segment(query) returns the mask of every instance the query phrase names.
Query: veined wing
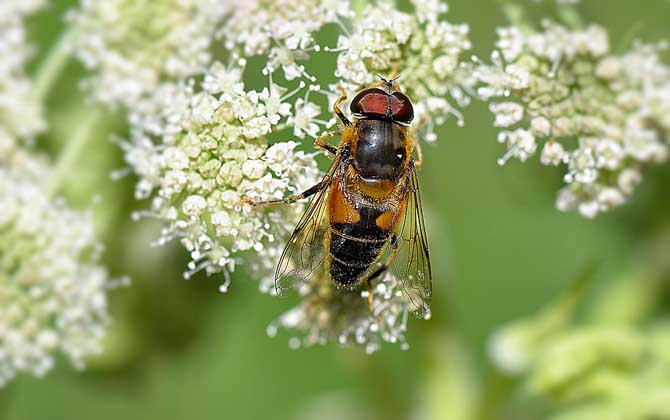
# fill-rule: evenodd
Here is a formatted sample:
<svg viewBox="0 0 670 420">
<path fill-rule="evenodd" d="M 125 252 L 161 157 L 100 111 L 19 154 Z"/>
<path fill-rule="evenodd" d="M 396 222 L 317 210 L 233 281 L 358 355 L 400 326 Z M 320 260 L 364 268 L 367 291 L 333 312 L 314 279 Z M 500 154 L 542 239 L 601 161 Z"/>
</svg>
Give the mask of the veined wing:
<svg viewBox="0 0 670 420">
<path fill-rule="evenodd" d="M 403 217 L 396 229 L 398 244 L 397 253 L 392 265 L 393 271 L 410 303 L 411 309 L 418 317 L 425 317 L 429 315 L 430 306 L 432 295 L 432 276 L 431 267 L 418 181 L 415 166 L 411 160 L 408 177 L 406 210 Z"/>
<path fill-rule="evenodd" d="M 301 286 L 312 281 L 316 276 L 323 272 L 328 251 L 325 243 L 328 227 L 326 214 L 328 206 L 328 196 L 331 184 L 336 181 L 341 161 L 338 155 L 333 162 L 329 170 L 322 181 L 322 188 L 314 195 L 289 240 L 280 258 L 275 274 L 275 289 L 279 295 L 284 295 L 290 290 Z"/>
</svg>

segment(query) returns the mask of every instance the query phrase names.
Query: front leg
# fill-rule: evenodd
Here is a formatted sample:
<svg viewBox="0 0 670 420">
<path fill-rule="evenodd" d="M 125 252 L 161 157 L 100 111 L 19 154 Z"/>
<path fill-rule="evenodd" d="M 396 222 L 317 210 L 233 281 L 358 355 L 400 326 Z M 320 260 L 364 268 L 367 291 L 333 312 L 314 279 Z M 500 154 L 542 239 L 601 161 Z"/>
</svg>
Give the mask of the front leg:
<svg viewBox="0 0 670 420">
<path fill-rule="evenodd" d="M 341 125 L 345 127 L 349 126 L 351 123 L 339 107 L 340 104 L 344 102 L 347 98 L 347 94 L 342 84 L 339 84 L 338 87 L 341 93 L 341 95 L 335 102 L 333 107 L 333 111 L 340 121 Z"/>
<path fill-rule="evenodd" d="M 342 134 L 342 129 L 333 131 L 324 134 L 317 138 L 314 142 L 314 146 L 320 148 L 334 156 L 337 152 L 337 148 L 325 142 L 325 140 L 332 137 L 337 136 Z"/>
<path fill-rule="evenodd" d="M 421 145 L 419 140 L 415 138 L 414 140 L 415 144 L 415 148 L 417 152 L 417 158 L 414 162 L 414 166 L 417 168 L 421 168 L 423 163 L 423 155 Z"/>
<path fill-rule="evenodd" d="M 267 200 L 257 200 L 252 198 L 246 197 L 243 198 L 243 203 L 253 205 L 251 206 L 256 206 L 274 204 L 291 204 L 296 202 L 302 199 L 307 198 L 319 192 L 324 189 L 327 184 L 324 179 L 322 181 L 299 194 L 291 195 L 287 197 L 281 199 Z"/>
<path fill-rule="evenodd" d="M 412 128 L 411 134 L 412 133 L 413 148 L 417 153 L 417 158 L 414 162 L 415 167 L 421 168 L 423 163 L 423 155 L 420 141 L 418 138 L 419 130 L 426 124 L 428 120 L 426 116 L 423 116 Z"/>
</svg>

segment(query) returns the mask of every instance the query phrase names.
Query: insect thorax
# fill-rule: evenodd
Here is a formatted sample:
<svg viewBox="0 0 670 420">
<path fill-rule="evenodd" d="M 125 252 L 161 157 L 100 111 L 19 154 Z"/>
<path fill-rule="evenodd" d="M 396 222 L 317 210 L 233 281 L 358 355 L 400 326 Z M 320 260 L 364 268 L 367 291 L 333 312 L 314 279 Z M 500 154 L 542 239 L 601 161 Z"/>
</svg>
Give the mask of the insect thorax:
<svg viewBox="0 0 670 420">
<path fill-rule="evenodd" d="M 377 119 L 361 119 L 356 124 L 356 139 L 353 145 L 353 164 L 356 170 L 363 178 L 373 180 L 396 180 L 401 177 L 405 170 L 408 154 L 406 128 L 389 120 Z"/>
</svg>

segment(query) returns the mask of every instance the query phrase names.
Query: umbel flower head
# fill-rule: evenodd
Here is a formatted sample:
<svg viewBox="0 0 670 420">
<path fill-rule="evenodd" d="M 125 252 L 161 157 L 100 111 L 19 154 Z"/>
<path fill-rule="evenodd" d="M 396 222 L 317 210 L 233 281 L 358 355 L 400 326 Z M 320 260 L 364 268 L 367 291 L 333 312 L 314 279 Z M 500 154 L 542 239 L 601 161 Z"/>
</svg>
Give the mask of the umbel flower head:
<svg viewBox="0 0 670 420">
<path fill-rule="evenodd" d="M 164 109 L 175 112 L 165 115 L 165 123 L 179 122 L 172 128 L 163 130 L 164 134 L 156 139 L 138 131 L 132 144 L 127 144 L 127 159 L 140 177 L 136 190 L 138 198 L 153 196 L 149 215 L 166 221 L 161 243 L 177 237 L 190 252 L 193 259 L 186 276 L 203 269 L 209 274 L 234 271 L 237 253 L 244 251 L 262 252 L 267 246 L 277 246 L 297 222 L 301 212 L 298 207 L 278 206 L 266 209 L 245 204 L 242 198 L 251 197 L 264 200 L 284 197 L 287 192 L 305 189 L 316 182 L 318 171 L 313 157 L 296 149 L 297 143 L 292 141 L 269 144 L 265 137 L 289 110 L 281 104 L 281 90 L 246 91 L 239 79 L 241 71 L 216 64 L 200 86 L 180 85 L 176 96 L 160 96 L 171 102 L 176 97 L 186 100 L 182 109 L 172 111 L 168 103 Z M 171 91 L 175 86 L 165 86 Z"/>
<path fill-rule="evenodd" d="M 292 206 L 254 207 L 242 201 L 246 198 L 261 200 L 281 198 L 314 185 L 321 176 L 310 144 L 301 144 L 302 139 L 314 139 L 335 123 L 327 120 L 340 84 L 353 96 L 359 88 L 376 81 L 375 72 L 388 76 L 399 63 L 404 77 L 400 81 L 413 101 L 420 121 L 413 129 L 425 129 L 424 139 L 433 140 L 432 129 L 442 123 L 449 114 L 460 115 L 455 108 L 468 102 L 466 92 L 471 85 L 459 55 L 469 48 L 466 25 L 453 25 L 441 20 L 447 6 L 439 0 L 414 1 L 415 14 L 400 12 L 391 2 L 380 1 L 356 14 L 348 1 L 253 0 L 233 5 L 227 10 L 215 9 L 215 19 L 196 16 L 210 11 L 203 7 L 194 7 L 173 22 L 170 12 L 154 13 L 154 24 L 171 30 L 152 32 L 151 45 L 158 49 L 159 65 L 146 65 L 142 50 L 135 54 L 133 31 L 108 28 L 94 9 L 110 7 L 115 11 L 114 21 L 137 22 L 124 0 L 117 0 L 110 6 L 85 5 L 73 15 L 90 20 L 88 25 L 80 25 L 79 39 L 102 39 L 104 47 L 93 50 L 85 45 L 78 47 L 80 59 L 93 58 L 94 79 L 127 80 L 128 85 L 147 86 L 131 95 L 109 95 L 104 83 L 90 86 L 96 96 L 127 105 L 132 135 L 123 145 L 127 162 L 139 178 L 136 188 L 137 199 L 150 199 L 150 209 L 137 214 L 158 219 L 164 224 L 159 244 L 178 238 L 193 257 L 185 276 L 189 277 L 201 269 L 208 274 L 224 273 L 223 291 L 227 289 L 235 266 L 245 264 L 260 280 L 260 290 L 274 292 L 271 274 L 286 241 L 305 207 L 300 202 Z M 346 298 L 354 302 L 348 314 L 344 305 L 328 311 L 332 320 L 320 327 L 319 339 L 338 339 L 355 320 L 372 324 L 358 296 L 350 299 L 337 291 L 338 297 L 319 300 L 321 308 Z M 183 54 L 174 45 L 192 45 L 192 36 L 202 48 L 198 64 L 184 72 L 167 72 L 162 66 L 173 58 L 182 63 Z M 386 341 L 403 342 L 398 332 L 404 318 L 398 315 L 389 327 L 397 332 L 385 334 L 386 328 L 371 327 L 361 343 L 376 349 L 384 337 L 397 337 Z M 327 91 L 317 75 L 323 59 L 338 61 L 330 73 L 340 81 Z M 325 26 L 340 32 L 337 45 L 325 47 L 315 41 Z M 324 288 L 315 284 L 302 291 L 302 308 L 315 306 L 316 291 Z M 394 298 L 392 313 L 407 313 L 408 302 Z M 152 68 L 151 83 L 145 83 L 133 69 Z M 316 319 L 309 310 L 298 328 L 308 332 L 307 325 Z M 197 32 L 183 30 L 204 19 L 209 23 Z M 172 31 L 184 36 L 174 44 Z M 109 34 L 115 34 L 113 42 L 108 42 Z M 122 57 L 123 67 L 114 65 Z"/>
<path fill-rule="evenodd" d="M 210 48 L 216 26 L 228 8 L 228 1 L 202 0 L 82 0 L 78 9 L 73 10 L 67 17 L 73 31 L 71 46 L 77 56 L 87 68 L 95 71 L 95 76 L 85 82 L 97 99 L 105 103 L 132 106 L 145 94 L 152 91 L 163 79 L 186 77 L 197 74 L 202 66 L 207 65 L 211 60 Z"/>
<path fill-rule="evenodd" d="M 70 210 L 63 201 L 51 198 L 49 182 L 52 172 L 46 159 L 28 150 L 25 144 L 44 127 L 40 105 L 31 91 L 32 87 L 23 69 L 29 55 L 22 18 L 45 3 L 37 1 L 3 1 L 0 8 L 0 133 L 0 388 L 20 372 L 29 372 L 40 377 L 52 368 L 57 353 L 64 354 L 78 368 L 83 367 L 85 357 L 100 351 L 101 341 L 108 321 L 106 295 L 110 282 L 106 270 L 97 263 L 100 247 L 94 236 L 92 215 Z"/>
<path fill-rule="evenodd" d="M 83 367 L 84 357 L 100 352 L 102 340 L 108 320 L 106 295 L 110 280 L 106 270 L 97 263 L 100 247 L 95 238 L 92 218 L 89 214 L 72 211 L 61 201 L 50 199 L 45 183 L 50 173 L 45 160 L 33 156 L 20 149 L 10 150 L 5 148 L 0 163 L 0 206 L 2 210 L 0 217 L 0 330 L 0 387 L 13 378 L 17 372 L 29 372 L 40 377 L 52 368 L 57 352 L 66 355 L 77 368 Z"/>
<path fill-rule="evenodd" d="M 477 71 L 481 84 L 477 92 L 483 99 L 491 101 L 490 110 L 495 116 L 495 126 L 501 129 L 497 140 L 507 146 L 507 152 L 500 160 L 501 165 L 513 157 L 525 161 L 539 150 L 541 163 L 548 166 L 563 166 L 566 170 L 564 178 L 566 185 L 558 194 L 557 207 L 561 210 L 578 210 L 583 216 L 591 217 L 624 203 L 640 181 L 645 167 L 666 162 L 670 155 L 670 66 L 661 59 L 662 46 L 637 44 L 624 54 L 615 54 L 610 51 L 607 32 L 601 27 L 593 26 L 580 30 L 570 30 L 554 23 L 544 22 L 542 32 L 527 33 L 515 27 L 498 29 L 498 50 L 491 55 L 493 64 L 480 66 Z"/>
</svg>

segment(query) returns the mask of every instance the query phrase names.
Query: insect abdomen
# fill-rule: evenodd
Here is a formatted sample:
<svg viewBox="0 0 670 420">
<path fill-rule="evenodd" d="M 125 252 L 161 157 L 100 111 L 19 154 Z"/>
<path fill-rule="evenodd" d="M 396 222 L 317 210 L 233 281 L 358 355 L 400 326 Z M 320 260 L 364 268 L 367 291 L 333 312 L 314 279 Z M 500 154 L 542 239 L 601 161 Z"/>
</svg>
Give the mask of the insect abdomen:
<svg viewBox="0 0 670 420">
<path fill-rule="evenodd" d="M 354 223 L 331 223 L 329 247 L 330 259 L 330 274 L 333 281 L 340 286 L 350 287 L 356 284 L 362 274 L 366 272 L 378 257 L 389 237 L 389 232 L 382 229 L 376 224 L 376 220 L 383 212 L 373 208 L 362 208 L 360 220 Z"/>
</svg>

